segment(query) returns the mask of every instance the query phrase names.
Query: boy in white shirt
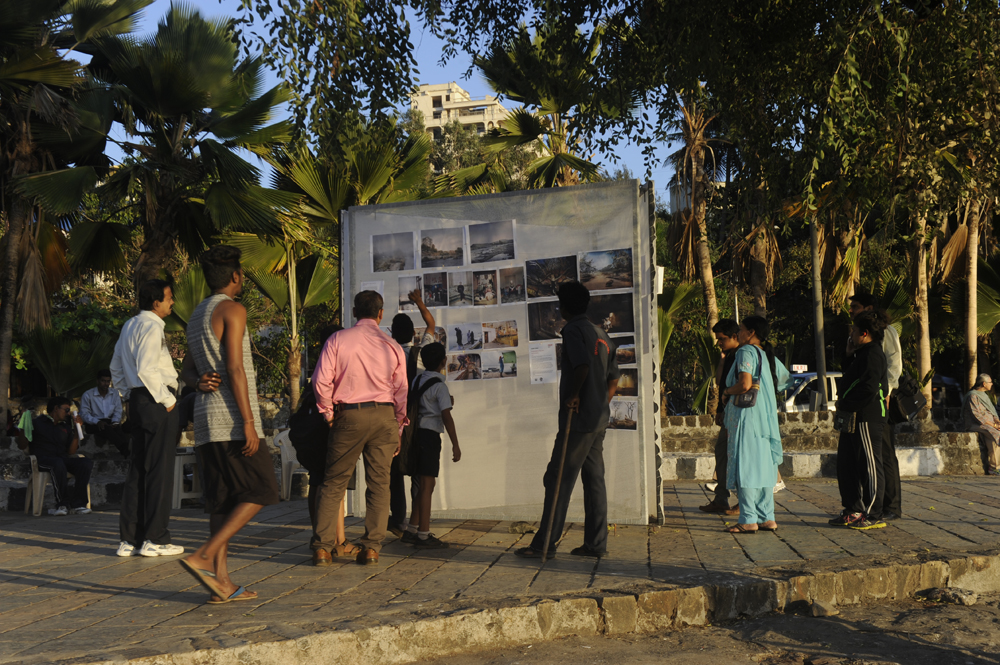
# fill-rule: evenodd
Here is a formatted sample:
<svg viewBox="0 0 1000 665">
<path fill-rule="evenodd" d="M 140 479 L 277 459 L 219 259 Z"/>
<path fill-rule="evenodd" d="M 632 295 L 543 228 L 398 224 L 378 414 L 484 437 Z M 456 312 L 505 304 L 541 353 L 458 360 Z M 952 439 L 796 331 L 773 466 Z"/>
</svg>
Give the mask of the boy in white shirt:
<svg viewBox="0 0 1000 665">
<path fill-rule="evenodd" d="M 401 540 L 420 549 L 439 549 L 449 547 L 429 532 L 432 495 L 440 469 L 441 449 L 441 435 L 446 429 L 452 444 L 453 462 L 458 462 L 462 456 L 451 412 L 454 402 L 441 374 L 446 365 L 446 349 L 441 343 L 430 343 L 420 350 L 420 359 L 426 369 L 414 379 L 410 389 L 414 395 L 421 391 L 416 428 L 409 456 L 409 473 L 415 480 L 419 477 L 419 489 L 409 522 Z"/>
</svg>

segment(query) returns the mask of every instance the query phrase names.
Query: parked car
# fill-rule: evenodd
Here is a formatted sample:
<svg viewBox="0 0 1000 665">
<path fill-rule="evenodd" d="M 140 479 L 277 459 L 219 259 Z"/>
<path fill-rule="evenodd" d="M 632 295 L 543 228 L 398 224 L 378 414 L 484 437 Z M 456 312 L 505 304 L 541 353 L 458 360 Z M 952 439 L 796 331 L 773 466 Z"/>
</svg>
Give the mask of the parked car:
<svg viewBox="0 0 1000 665">
<path fill-rule="evenodd" d="M 811 372 L 807 373 L 791 373 L 792 385 L 784 392 L 785 398 L 779 405 L 780 410 L 787 412 L 796 412 L 809 411 L 811 394 L 819 389 L 817 373 Z M 828 410 L 835 411 L 838 397 L 836 380 L 842 376 L 842 372 L 826 372 Z"/>
</svg>

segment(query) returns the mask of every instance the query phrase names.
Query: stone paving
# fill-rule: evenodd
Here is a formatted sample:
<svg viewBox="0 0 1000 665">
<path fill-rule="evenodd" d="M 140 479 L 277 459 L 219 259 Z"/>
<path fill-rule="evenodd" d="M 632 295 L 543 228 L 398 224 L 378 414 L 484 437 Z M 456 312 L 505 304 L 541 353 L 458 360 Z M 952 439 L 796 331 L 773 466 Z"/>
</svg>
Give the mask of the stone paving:
<svg viewBox="0 0 1000 665">
<path fill-rule="evenodd" d="M 514 607 L 550 599 L 670 589 L 726 580 L 736 583 L 834 569 L 863 569 L 878 563 L 995 552 L 1000 539 L 1000 480 L 981 477 L 939 477 L 904 480 L 904 518 L 885 529 L 862 532 L 826 526 L 826 519 L 840 510 L 836 484 L 829 480 L 788 481 L 788 489 L 776 495 L 778 532 L 736 537 L 721 531 L 727 518 L 698 511 L 707 496 L 700 484 L 679 482 L 666 488 L 666 522 L 662 527 L 610 526 L 608 558 L 597 561 L 567 555 L 582 540 L 581 526 L 571 524 L 557 557 L 543 567 L 512 554 L 532 536 L 509 533 L 509 523 L 477 520 L 434 522 L 432 530 L 454 546 L 448 550 L 418 551 L 391 538 L 383 549 L 379 566 L 359 566 L 344 558 L 323 569 L 311 566 L 305 501 L 286 502 L 264 509 L 231 545 L 231 577 L 259 593 L 257 601 L 205 606 L 206 594 L 173 558 L 117 558 L 117 513 L 35 518 L 0 512 L 0 663 L 116 661 L 299 638 L 328 631 L 365 628 L 493 608 Z M 174 542 L 191 548 L 206 538 L 207 520 L 199 510 L 176 510 L 170 523 Z M 358 519 L 348 518 L 348 537 L 359 537 L 363 530 Z"/>
</svg>

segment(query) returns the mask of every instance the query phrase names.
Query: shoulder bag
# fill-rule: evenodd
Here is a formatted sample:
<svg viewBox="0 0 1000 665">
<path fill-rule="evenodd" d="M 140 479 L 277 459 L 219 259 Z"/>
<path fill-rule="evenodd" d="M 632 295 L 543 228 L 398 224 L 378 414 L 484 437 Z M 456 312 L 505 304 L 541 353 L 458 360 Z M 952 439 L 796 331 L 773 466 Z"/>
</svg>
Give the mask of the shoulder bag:
<svg viewBox="0 0 1000 665">
<path fill-rule="evenodd" d="M 732 400 L 734 405 L 739 408 L 750 408 L 755 406 L 759 389 L 760 378 L 760 373 L 763 363 L 760 351 L 755 345 L 754 348 L 758 356 L 758 368 L 755 376 L 752 380 L 751 388 L 744 393 L 732 396 Z"/>
</svg>

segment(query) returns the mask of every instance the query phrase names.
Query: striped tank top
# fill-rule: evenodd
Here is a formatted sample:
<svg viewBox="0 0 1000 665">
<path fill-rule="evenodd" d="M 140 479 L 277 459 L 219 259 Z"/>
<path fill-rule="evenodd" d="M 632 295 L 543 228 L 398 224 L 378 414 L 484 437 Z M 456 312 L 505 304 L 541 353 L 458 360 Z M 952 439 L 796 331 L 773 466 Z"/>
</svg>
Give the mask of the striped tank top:
<svg viewBox="0 0 1000 665">
<path fill-rule="evenodd" d="M 244 422 L 232 390 L 226 367 L 226 352 L 212 329 L 212 314 L 220 303 L 231 298 L 224 294 L 214 294 L 203 300 L 194 310 L 188 322 L 187 335 L 189 350 L 193 357 L 199 377 L 208 372 L 216 372 L 222 377 L 217 391 L 208 393 L 196 392 L 194 412 L 194 436 L 196 445 L 218 442 L 245 440 Z M 249 390 L 249 400 L 258 437 L 263 438 L 256 384 L 256 380 L 248 331 L 244 330 L 243 342 L 243 364 Z"/>
</svg>

